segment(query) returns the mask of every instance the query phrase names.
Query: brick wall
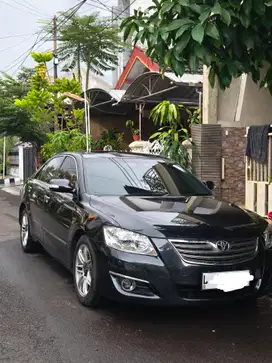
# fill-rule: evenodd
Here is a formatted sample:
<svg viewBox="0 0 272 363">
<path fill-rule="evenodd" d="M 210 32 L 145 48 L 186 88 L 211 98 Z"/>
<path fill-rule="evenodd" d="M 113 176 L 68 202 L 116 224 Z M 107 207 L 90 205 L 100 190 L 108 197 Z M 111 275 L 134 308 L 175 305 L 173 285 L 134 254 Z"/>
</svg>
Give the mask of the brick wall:
<svg viewBox="0 0 272 363">
<path fill-rule="evenodd" d="M 204 181 L 211 180 L 215 183 L 216 187 L 214 192 L 215 196 L 220 197 L 229 201 L 243 206 L 245 202 L 245 156 L 246 140 L 245 136 L 246 128 L 229 127 L 227 128 L 216 125 L 196 125 L 192 127 L 192 136 L 194 144 L 192 162 L 193 160 L 193 169 L 198 178 Z M 224 160 L 224 171 L 222 175 L 222 160 Z"/>
<path fill-rule="evenodd" d="M 225 161 L 224 176 L 224 180 L 222 180 L 221 188 L 221 192 L 222 198 L 226 199 L 232 202 L 237 204 L 244 205 L 245 199 L 245 156 L 246 140 L 247 140 L 245 136 L 246 130 L 244 127 L 240 128 L 232 127 L 227 128 L 222 126 L 222 157 Z"/>
</svg>

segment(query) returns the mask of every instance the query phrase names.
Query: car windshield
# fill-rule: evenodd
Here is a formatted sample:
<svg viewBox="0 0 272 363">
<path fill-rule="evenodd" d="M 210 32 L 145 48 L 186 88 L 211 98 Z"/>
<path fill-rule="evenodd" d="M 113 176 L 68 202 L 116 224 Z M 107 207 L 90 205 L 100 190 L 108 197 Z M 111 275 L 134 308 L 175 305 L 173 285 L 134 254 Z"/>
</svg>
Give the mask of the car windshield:
<svg viewBox="0 0 272 363">
<path fill-rule="evenodd" d="M 211 193 L 208 188 L 191 174 L 178 165 L 170 162 L 155 158 L 135 157 L 120 157 L 106 158 L 102 157 L 94 158 L 92 157 L 84 159 L 84 171 L 86 187 L 88 192 L 93 195 L 106 196 L 139 195 L 140 196 L 179 196 L 205 195 L 210 195 Z"/>
</svg>

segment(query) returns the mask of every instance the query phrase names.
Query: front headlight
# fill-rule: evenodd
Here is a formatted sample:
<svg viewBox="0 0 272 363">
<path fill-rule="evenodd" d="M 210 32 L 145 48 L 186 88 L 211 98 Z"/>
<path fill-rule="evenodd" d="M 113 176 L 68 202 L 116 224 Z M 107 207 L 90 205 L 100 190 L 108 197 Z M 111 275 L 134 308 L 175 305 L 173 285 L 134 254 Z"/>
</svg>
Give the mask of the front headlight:
<svg viewBox="0 0 272 363">
<path fill-rule="evenodd" d="M 272 247 L 272 225 L 269 224 L 266 229 L 264 233 L 264 238 L 265 246 L 268 250 L 269 249 Z"/>
<path fill-rule="evenodd" d="M 144 255 L 157 256 L 157 253 L 152 244 L 149 238 L 143 235 L 134 232 L 119 228 L 115 227 L 105 226 L 104 229 L 104 235 L 107 246 L 111 247 L 120 251 L 131 253 Z"/>
</svg>

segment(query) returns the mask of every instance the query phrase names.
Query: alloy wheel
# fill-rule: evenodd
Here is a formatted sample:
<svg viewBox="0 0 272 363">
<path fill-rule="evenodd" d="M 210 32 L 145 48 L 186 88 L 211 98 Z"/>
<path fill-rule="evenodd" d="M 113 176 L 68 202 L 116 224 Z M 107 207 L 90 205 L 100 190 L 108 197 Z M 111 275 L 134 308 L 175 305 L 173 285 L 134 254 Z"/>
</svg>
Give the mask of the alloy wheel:
<svg viewBox="0 0 272 363">
<path fill-rule="evenodd" d="M 82 244 L 78 249 L 75 261 L 75 280 L 78 292 L 82 297 L 86 297 L 88 294 L 90 290 L 92 283 L 92 262 L 91 253 L 88 246 L 84 244 Z"/>
<path fill-rule="evenodd" d="M 23 247 L 26 247 L 28 242 L 29 230 L 28 218 L 25 212 L 22 217 L 21 226 L 21 239 Z"/>
</svg>

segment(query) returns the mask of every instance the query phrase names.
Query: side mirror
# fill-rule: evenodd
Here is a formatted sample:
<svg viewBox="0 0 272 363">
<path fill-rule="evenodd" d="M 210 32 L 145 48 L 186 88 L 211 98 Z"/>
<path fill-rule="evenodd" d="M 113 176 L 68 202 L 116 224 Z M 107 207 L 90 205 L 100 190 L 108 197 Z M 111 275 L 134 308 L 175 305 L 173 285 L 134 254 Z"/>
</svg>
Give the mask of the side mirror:
<svg viewBox="0 0 272 363">
<path fill-rule="evenodd" d="M 53 191 L 61 193 L 73 193 L 75 188 L 74 187 L 71 182 L 67 179 L 51 179 L 49 183 L 49 188 L 52 192 Z"/>
<path fill-rule="evenodd" d="M 205 183 L 209 190 L 210 188 L 211 191 L 215 189 L 215 185 L 213 181 L 206 181 Z"/>
</svg>

